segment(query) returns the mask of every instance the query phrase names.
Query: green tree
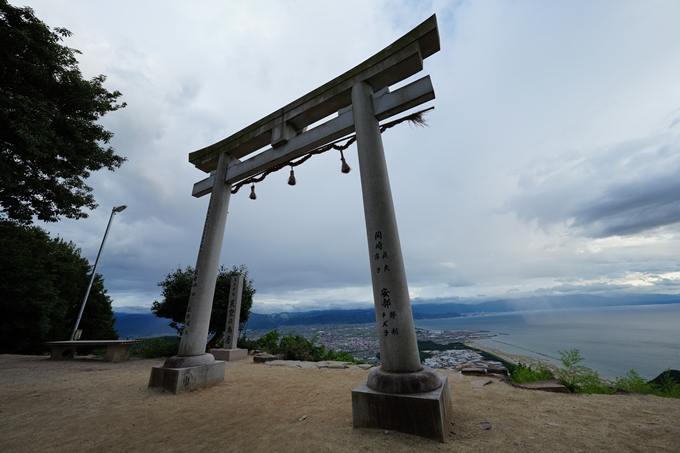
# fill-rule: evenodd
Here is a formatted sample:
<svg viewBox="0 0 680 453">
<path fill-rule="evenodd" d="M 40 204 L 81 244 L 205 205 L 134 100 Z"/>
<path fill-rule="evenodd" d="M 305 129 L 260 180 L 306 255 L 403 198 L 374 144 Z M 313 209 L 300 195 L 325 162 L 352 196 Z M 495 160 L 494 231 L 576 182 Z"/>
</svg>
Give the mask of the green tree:
<svg viewBox="0 0 680 453">
<path fill-rule="evenodd" d="M 62 216 L 74 219 L 88 217 L 82 208 L 97 208 L 91 189 L 84 181 L 93 172 L 105 167 L 112 171 L 118 168 L 126 159 L 115 154 L 112 147 L 106 146 L 114 134 L 95 122 L 105 114 L 126 106 L 115 102 L 121 95 L 119 91 L 109 92 L 103 86 L 105 75 L 99 75 L 88 81 L 82 77 L 75 55 L 81 52 L 61 44 L 62 39 L 72 35 L 67 29 L 59 28 L 51 29 L 35 16 L 32 9 L 14 7 L 5 0 L 0 0 L 0 182 L 0 215 L 23 224 L 31 224 L 34 216 L 43 221 L 54 222 Z"/>
<path fill-rule="evenodd" d="M 53 239 L 41 228 L 33 226 L 24 226 L 5 220 L 0 220 L 0 311 L 3 315 L 0 319 L 0 353 L 32 354 L 47 351 L 44 341 L 67 340 L 75 322 L 88 283 L 91 268 L 87 259 L 80 256 L 80 250 L 71 242 L 66 242 L 59 238 Z M 80 325 L 84 332 L 81 339 L 117 339 L 110 297 L 106 293 L 101 275 L 97 274 Z"/>
<path fill-rule="evenodd" d="M 558 351 L 563 367 L 558 372 L 558 376 L 562 384 L 574 392 L 587 393 L 595 393 L 600 394 L 605 393 L 612 393 L 616 390 L 611 386 L 605 385 L 599 377 L 598 372 L 580 363 L 586 360 L 580 354 L 579 349 L 573 349 L 568 351 Z"/>
<path fill-rule="evenodd" d="M 226 325 L 231 278 L 239 274 L 243 274 L 244 280 L 240 313 L 240 320 L 239 332 L 243 329 L 248 320 L 256 290 L 253 286 L 253 280 L 249 278 L 247 266 L 243 265 L 239 267 L 234 266 L 229 270 L 222 265 L 218 271 L 209 329 L 209 334 L 214 334 L 206 349 L 213 347 L 222 337 Z M 151 310 L 157 317 L 171 319 L 169 325 L 182 335 L 184 321 L 191 291 L 195 270 L 192 266 L 187 266 L 184 270 L 180 267 L 167 275 L 163 281 L 157 284 L 162 287 L 163 301 L 153 301 Z"/>
</svg>

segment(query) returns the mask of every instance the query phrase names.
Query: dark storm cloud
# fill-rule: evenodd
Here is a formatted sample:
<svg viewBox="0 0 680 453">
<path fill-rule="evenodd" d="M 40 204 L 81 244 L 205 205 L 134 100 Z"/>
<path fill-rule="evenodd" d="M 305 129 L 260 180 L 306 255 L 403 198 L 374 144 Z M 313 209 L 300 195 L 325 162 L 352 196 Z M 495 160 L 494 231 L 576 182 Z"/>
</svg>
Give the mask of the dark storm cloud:
<svg viewBox="0 0 680 453">
<path fill-rule="evenodd" d="M 584 228 L 596 237 L 605 237 L 617 235 L 627 235 L 636 234 L 651 229 L 680 222 L 680 168 L 671 173 L 652 180 L 646 179 L 612 187 L 602 192 L 602 199 L 586 206 L 581 210 L 575 213 L 575 220 L 571 227 L 576 228 Z"/>
<path fill-rule="evenodd" d="M 508 204 L 509 210 L 514 211 L 520 220 L 528 223 L 534 220 L 539 228 L 548 229 L 555 225 L 566 225 L 573 234 L 594 238 L 639 234 L 660 227 L 680 223 L 680 144 L 677 132 L 658 134 L 645 139 L 622 143 L 603 152 L 573 154 L 551 162 L 541 162 L 520 178 L 520 193 L 512 198 Z"/>
</svg>

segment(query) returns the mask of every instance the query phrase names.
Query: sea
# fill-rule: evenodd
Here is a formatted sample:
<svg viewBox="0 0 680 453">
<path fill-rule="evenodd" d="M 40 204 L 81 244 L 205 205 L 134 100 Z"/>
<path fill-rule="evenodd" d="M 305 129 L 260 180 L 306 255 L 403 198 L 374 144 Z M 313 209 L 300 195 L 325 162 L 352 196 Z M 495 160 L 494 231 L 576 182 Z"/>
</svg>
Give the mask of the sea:
<svg viewBox="0 0 680 453">
<path fill-rule="evenodd" d="M 652 379 L 668 368 L 680 370 L 680 304 L 642 305 L 545 310 L 476 315 L 466 317 L 425 320 L 414 320 L 417 327 L 433 330 L 477 330 L 488 331 L 494 337 L 476 341 L 480 344 L 495 348 L 508 353 L 535 357 L 560 366 L 560 351 L 577 349 L 585 360 L 581 363 L 598 372 L 601 378 L 612 379 L 625 376 L 632 368 L 645 379 Z"/>
</svg>

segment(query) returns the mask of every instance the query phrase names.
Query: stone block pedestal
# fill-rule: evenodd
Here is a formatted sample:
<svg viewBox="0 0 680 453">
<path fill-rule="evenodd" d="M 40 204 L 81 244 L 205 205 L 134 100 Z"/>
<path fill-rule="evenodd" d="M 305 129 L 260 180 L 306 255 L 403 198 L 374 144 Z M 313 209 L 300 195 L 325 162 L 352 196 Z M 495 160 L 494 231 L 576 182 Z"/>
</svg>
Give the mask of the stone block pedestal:
<svg viewBox="0 0 680 453">
<path fill-rule="evenodd" d="M 210 364 L 190 367 L 176 368 L 166 368 L 163 366 L 157 366 L 152 368 L 151 374 L 148 387 L 160 387 L 175 394 L 202 387 L 224 381 L 226 362 L 222 361 L 215 361 Z"/>
<path fill-rule="evenodd" d="M 75 346 L 68 345 L 60 346 L 52 346 L 52 351 L 50 359 L 53 360 L 69 360 L 74 358 L 76 350 Z"/>
<path fill-rule="evenodd" d="M 133 344 L 127 344 L 114 347 L 107 347 L 105 358 L 105 361 L 112 362 L 123 362 L 128 360 L 131 348 L 132 348 Z"/>
<path fill-rule="evenodd" d="M 448 436 L 451 413 L 451 403 L 447 377 L 436 375 L 442 380 L 442 386 L 435 390 L 428 392 L 408 394 L 391 394 L 374 391 L 364 383 L 352 391 L 352 411 L 354 428 L 369 428 L 391 430 L 445 442 Z"/>
<path fill-rule="evenodd" d="M 245 359 L 248 355 L 248 349 L 210 349 L 209 352 L 214 356 L 216 360 L 228 361 L 235 361 Z"/>
</svg>

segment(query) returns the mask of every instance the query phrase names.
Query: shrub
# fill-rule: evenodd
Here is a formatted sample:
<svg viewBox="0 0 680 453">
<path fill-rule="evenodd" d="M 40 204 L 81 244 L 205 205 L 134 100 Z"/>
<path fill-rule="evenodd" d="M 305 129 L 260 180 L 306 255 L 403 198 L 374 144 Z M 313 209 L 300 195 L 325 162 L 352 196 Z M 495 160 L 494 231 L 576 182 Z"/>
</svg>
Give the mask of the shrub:
<svg viewBox="0 0 680 453">
<path fill-rule="evenodd" d="M 510 376 L 510 380 L 513 384 L 517 384 L 554 379 L 552 372 L 544 365 L 540 363 L 536 365 L 527 365 L 520 363 L 513 367 L 514 368 Z"/>
<path fill-rule="evenodd" d="M 357 364 L 365 363 L 362 361 L 354 358 L 350 353 L 343 351 L 335 351 L 328 349 L 325 356 L 322 360 L 327 360 L 347 362 L 353 362 Z"/>
<path fill-rule="evenodd" d="M 670 376 L 670 371 L 668 370 L 662 374 L 660 378 L 662 383 L 657 387 L 653 393 L 658 396 L 676 398 L 680 398 L 680 384 L 674 379 Z"/>
<path fill-rule="evenodd" d="M 304 336 L 288 334 L 282 337 L 279 345 L 280 353 L 285 354 L 287 360 L 317 361 L 324 360 L 326 353 L 325 345 L 315 345 L 315 343 L 318 339 L 318 336 L 314 336 L 311 340 L 307 340 Z"/>
<path fill-rule="evenodd" d="M 356 359 L 346 352 L 340 351 L 327 350 L 325 346 L 315 344 L 319 336 L 315 336 L 310 340 L 300 335 L 294 335 L 290 333 L 281 337 L 278 331 L 273 330 L 256 340 L 250 340 L 244 337 L 239 338 L 237 347 L 252 350 L 256 349 L 264 351 L 271 354 L 284 354 L 287 360 L 316 361 L 331 360 L 340 361 L 359 363 L 365 363 Z"/>
<path fill-rule="evenodd" d="M 653 384 L 647 383 L 636 371 L 632 369 L 628 372 L 627 372 L 625 377 L 621 378 L 617 378 L 615 384 L 616 388 L 624 390 L 633 392 L 646 393 L 652 393 L 656 386 Z"/>
<path fill-rule="evenodd" d="M 628 391 L 655 395 L 662 397 L 680 398 L 680 384 L 676 380 L 672 378 L 669 370 L 663 373 L 656 379 L 648 382 L 643 379 L 635 370 L 631 369 L 624 378 L 616 378 L 616 388 Z"/>
<path fill-rule="evenodd" d="M 157 337 L 148 339 L 143 343 L 134 346 L 131 350 L 130 355 L 134 357 L 147 358 L 153 358 L 168 357 L 177 355 L 179 347 L 179 337 Z"/>
<path fill-rule="evenodd" d="M 249 340 L 244 336 L 239 338 L 236 345 L 240 348 L 252 350 L 261 350 L 271 354 L 279 354 L 279 341 L 280 335 L 277 330 L 272 330 L 256 340 Z"/>
<path fill-rule="evenodd" d="M 579 365 L 584 359 L 577 348 L 569 351 L 558 351 L 560 355 L 563 368 L 558 371 L 558 375 L 561 383 L 574 392 L 605 394 L 612 393 L 616 390 L 609 386 L 605 385 L 599 377 L 598 373 L 590 368 L 583 365 Z"/>
</svg>

